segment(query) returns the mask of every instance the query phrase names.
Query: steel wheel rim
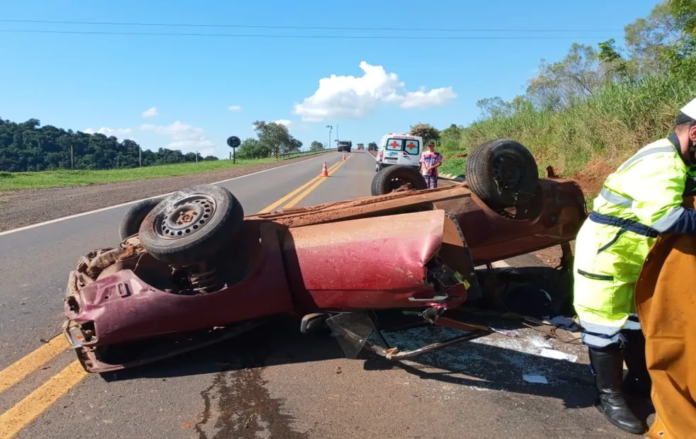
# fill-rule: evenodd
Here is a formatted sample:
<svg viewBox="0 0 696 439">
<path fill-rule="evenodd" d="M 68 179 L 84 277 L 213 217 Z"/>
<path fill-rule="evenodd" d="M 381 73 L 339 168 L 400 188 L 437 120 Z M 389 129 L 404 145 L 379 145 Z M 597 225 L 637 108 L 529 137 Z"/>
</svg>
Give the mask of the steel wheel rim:
<svg viewBox="0 0 696 439">
<path fill-rule="evenodd" d="M 217 207 L 215 201 L 212 197 L 201 194 L 193 194 L 178 200 L 163 212 L 159 216 L 158 220 L 155 226 L 155 231 L 159 237 L 170 239 L 180 239 L 191 235 L 195 233 L 208 223 L 215 213 Z"/>
</svg>

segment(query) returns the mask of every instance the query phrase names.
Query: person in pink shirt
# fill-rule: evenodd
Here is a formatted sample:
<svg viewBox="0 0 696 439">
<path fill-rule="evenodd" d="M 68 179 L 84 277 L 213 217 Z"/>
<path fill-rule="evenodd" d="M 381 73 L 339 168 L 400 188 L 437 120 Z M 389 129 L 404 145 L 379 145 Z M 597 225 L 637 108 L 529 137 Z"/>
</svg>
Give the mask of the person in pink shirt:
<svg viewBox="0 0 696 439">
<path fill-rule="evenodd" d="M 441 154 L 435 150 L 435 145 L 433 141 L 429 141 L 427 145 L 428 150 L 423 152 L 420 159 L 421 168 L 421 172 L 424 177 L 429 188 L 437 188 L 438 176 L 437 168 L 441 166 L 443 162 L 443 158 Z"/>
</svg>

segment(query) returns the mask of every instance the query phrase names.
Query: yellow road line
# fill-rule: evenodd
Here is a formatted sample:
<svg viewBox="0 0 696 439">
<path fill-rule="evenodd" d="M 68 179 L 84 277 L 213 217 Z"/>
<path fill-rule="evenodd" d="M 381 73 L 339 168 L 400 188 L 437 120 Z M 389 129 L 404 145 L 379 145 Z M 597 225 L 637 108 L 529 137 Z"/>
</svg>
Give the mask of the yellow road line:
<svg viewBox="0 0 696 439">
<path fill-rule="evenodd" d="M 37 349 L 1 371 L 0 372 L 0 394 L 17 383 L 55 357 L 66 350 L 69 346 L 63 335 L 58 335 Z"/>
<path fill-rule="evenodd" d="M 306 190 L 294 199 L 287 203 L 283 208 L 288 208 L 292 207 L 304 198 L 311 192 L 319 186 L 325 179 L 321 178 Z M 329 171 L 329 175 L 333 174 L 341 165 L 348 160 L 340 162 Z"/>
<path fill-rule="evenodd" d="M 262 214 L 270 212 L 278 207 L 285 202 L 290 199 L 309 186 L 313 183 L 322 178 L 321 176 L 317 176 L 277 201 L 260 211 L 259 214 Z M 328 170 L 329 175 L 343 162 L 341 161 L 331 166 Z"/>
<path fill-rule="evenodd" d="M 72 388 L 85 378 L 88 374 L 83 368 L 80 363 L 76 360 L 46 382 L 9 410 L 0 416 L 0 438 L 5 439 L 12 438 L 47 409 Z"/>
</svg>

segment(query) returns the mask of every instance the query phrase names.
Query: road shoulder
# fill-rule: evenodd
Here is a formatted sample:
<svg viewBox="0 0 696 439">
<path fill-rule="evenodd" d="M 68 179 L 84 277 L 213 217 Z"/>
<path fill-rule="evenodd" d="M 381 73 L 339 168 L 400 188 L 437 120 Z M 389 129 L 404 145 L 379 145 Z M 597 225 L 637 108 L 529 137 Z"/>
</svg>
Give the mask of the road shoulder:
<svg viewBox="0 0 696 439">
<path fill-rule="evenodd" d="M 93 185 L 10 191 L 0 192 L 0 232 L 81 213 L 101 209 L 167 193 L 195 184 L 207 184 L 245 176 L 308 160 L 317 159 L 315 155 L 269 163 L 239 167 L 207 173 L 145 180 Z"/>
</svg>

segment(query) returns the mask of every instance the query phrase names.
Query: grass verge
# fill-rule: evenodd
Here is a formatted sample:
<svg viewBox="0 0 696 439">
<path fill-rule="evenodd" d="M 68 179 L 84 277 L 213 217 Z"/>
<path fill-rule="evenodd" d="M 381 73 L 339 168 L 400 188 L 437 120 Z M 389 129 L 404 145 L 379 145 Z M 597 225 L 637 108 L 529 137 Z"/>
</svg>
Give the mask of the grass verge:
<svg viewBox="0 0 696 439">
<path fill-rule="evenodd" d="M 439 169 L 439 173 L 444 174 L 454 175 L 456 177 L 464 176 L 466 168 L 467 159 L 460 157 L 446 157 L 446 155 L 443 159 L 443 164 Z"/>
<path fill-rule="evenodd" d="M 208 161 L 203 161 L 196 163 L 186 163 L 127 169 L 103 170 L 79 170 L 71 171 L 67 170 L 36 172 L 20 172 L 14 173 L 0 172 L 0 191 L 27 189 L 33 189 L 110 183 L 171 177 L 200 173 L 204 173 L 261 164 L 276 162 L 277 160 L 269 158 L 267 159 L 239 160 L 233 165 L 230 160 Z"/>
<path fill-rule="evenodd" d="M 477 146 L 489 140 L 500 138 L 511 138 L 523 144 L 535 155 L 540 171 L 551 165 L 564 176 L 578 180 L 586 193 L 597 193 L 607 175 L 640 148 L 654 141 L 667 136 L 672 129 L 678 108 L 696 96 L 696 81 L 665 75 L 648 77 L 635 82 L 611 84 L 591 97 L 561 111 L 547 111 L 534 108 L 530 103 L 521 107 L 511 117 L 502 117 L 479 121 L 461 130 L 461 136 L 458 142 L 441 146 L 444 157 L 456 157 L 457 153 L 469 152 Z M 446 159 L 441 172 L 455 173 L 459 165 L 456 159 Z"/>
</svg>

